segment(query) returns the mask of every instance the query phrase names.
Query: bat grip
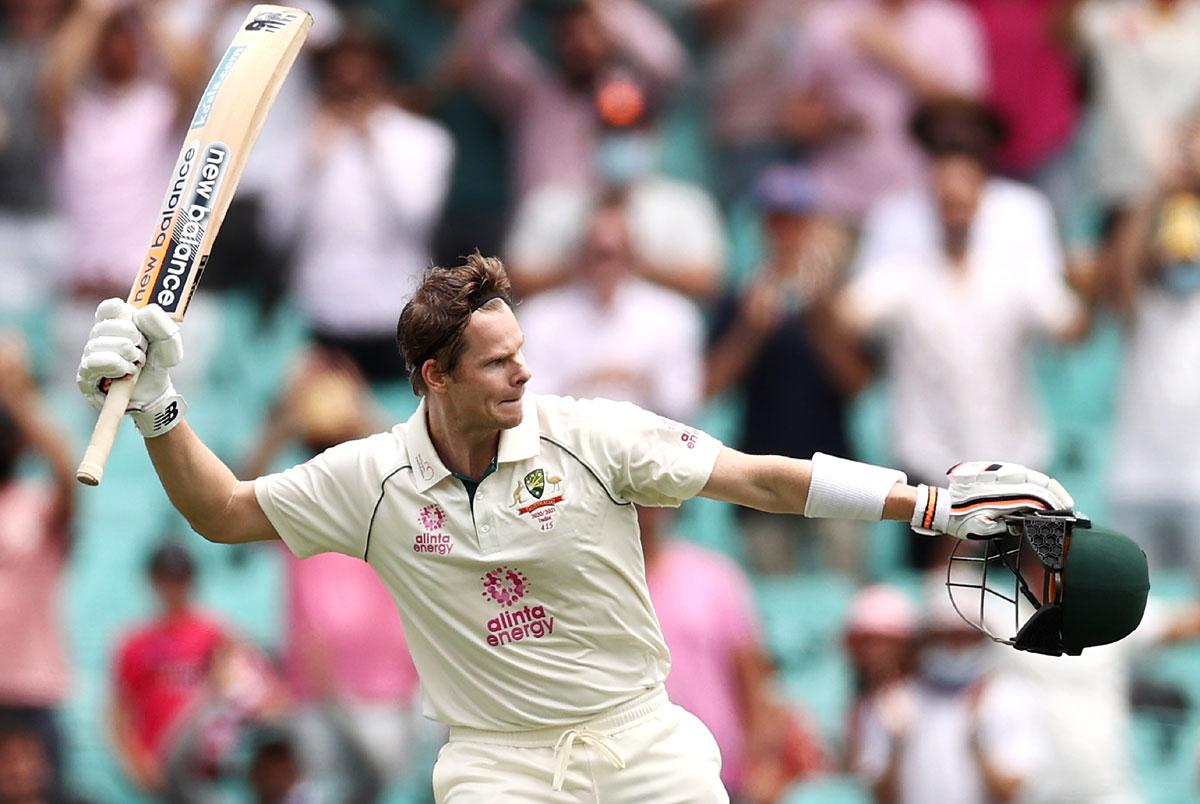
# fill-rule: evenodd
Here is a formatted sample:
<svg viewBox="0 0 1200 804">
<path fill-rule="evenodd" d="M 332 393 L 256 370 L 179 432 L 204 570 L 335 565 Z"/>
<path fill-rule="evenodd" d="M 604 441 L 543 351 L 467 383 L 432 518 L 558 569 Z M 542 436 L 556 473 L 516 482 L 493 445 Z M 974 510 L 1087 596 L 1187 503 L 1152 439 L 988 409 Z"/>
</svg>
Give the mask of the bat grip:
<svg viewBox="0 0 1200 804">
<path fill-rule="evenodd" d="M 123 416 L 132 395 L 137 375 L 112 381 L 100 412 L 90 440 L 76 473 L 76 479 L 85 485 L 96 486 L 101 482 L 105 465 L 111 450 Z"/>
</svg>

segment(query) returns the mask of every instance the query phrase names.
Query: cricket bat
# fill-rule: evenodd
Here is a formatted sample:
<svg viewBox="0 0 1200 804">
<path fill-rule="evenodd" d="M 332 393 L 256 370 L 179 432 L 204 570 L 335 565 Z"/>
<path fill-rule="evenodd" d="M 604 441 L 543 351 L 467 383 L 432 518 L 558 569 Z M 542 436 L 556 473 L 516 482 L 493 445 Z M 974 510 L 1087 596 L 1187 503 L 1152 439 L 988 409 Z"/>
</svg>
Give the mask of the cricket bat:
<svg viewBox="0 0 1200 804">
<path fill-rule="evenodd" d="M 199 101 L 169 181 L 163 204 L 154 228 L 148 252 L 137 274 L 127 301 L 136 307 L 157 303 L 175 320 L 181 322 L 200 278 L 250 152 L 282 84 L 312 26 L 312 17 L 300 9 L 271 5 L 254 5 L 213 73 Z M 136 380 L 136 374 L 112 382 L 76 476 L 84 485 L 98 485 Z"/>
</svg>

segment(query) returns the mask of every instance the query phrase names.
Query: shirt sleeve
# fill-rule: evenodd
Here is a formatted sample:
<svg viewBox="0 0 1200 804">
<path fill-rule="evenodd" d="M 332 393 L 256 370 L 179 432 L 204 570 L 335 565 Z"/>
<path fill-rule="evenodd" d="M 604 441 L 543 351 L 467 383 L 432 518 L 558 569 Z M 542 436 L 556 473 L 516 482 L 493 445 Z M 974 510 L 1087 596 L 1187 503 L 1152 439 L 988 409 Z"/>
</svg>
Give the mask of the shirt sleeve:
<svg viewBox="0 0 1200 804">
<path fill-rule="evenodd" d="M 675 507 L 699 493 L 707 482 L 722 446 L 721 442 L 702 431 L 660 416 L 628 403 L 597 399 L 576 401 L 578 415 L 591 425 L 583 438 L 589 461 L 607 478 L 613 491 L 624 499 L 641 505 Z"/>
<path fill-rule="evenodd" d="M 364 556 L 368 528 L 380 490 L 380 477 L 370 453 L 371 438 L 340 444 L 304 463 L 282 472 L 258 478 L 255 482 L 255 494 L 263 511 L 290 550 L 301 559 L 323 552 L 334 552 L 360 558 Z"/>
</svg>

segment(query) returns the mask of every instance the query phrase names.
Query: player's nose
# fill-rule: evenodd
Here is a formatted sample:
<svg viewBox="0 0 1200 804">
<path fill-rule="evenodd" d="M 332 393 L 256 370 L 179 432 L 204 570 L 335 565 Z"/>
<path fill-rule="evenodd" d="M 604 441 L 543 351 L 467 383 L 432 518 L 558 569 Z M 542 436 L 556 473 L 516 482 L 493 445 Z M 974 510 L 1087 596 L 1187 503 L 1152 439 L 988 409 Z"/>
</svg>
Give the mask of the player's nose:
<svg viewBox="0 0 1200 804">
<path fill-rule="evenodd" d="M 516 359 L 516 372 L 513 379 L 513 385 L 522 386 L 528 382 L 532 377 L 532 373 L 525 360 L 523 353 L 518 352 Z"/>
</svg>

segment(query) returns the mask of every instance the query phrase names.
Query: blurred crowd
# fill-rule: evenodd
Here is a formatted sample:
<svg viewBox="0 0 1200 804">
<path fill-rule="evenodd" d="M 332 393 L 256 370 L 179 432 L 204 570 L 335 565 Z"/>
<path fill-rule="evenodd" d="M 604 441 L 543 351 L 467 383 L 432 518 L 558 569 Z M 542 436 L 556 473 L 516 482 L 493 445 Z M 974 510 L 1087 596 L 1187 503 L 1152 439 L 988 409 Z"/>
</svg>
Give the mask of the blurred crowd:
<svg viewBox="0 0 1200 804">
<path fill-rule="evenodd" d="M 1105 518 L 1140 542 L 1155 573 L 1183 578 L 1188 594 L 1155 603 L 1133 638 L 1060 660 L 999 649 L 960 621 L 939 581 L 954 544 L 885 527 L 736 511 L 724 551 L 697 543 L 674 511 L 640 511 L 649 588 L 674 662 L 667 689 L 715 733 L 733 800 L 761 804 L 791 800 L 1130 802 L 1149 800 L 1135 763 L 1133 707 L 1190 713 L 1188 693 L 1145 674 L 1145 660 L 1200 636 L 1200 280 L 1200 0 L 370 0 L 295 0 L 317 23 L 260 136 L 187 319 L 188 356 L 176 381 L 184 391 L 228 382 L 214 357 L 231 298 L 248 303 L 258 326 L 280 314 L 301 322 L 304 334 L 257 437 L 232 456 L 246 478 L 390 425 L 375 396 L 405 383 L 394 335 L 398 311 L 429 265 L 455 263 L 476 249 L 503 258 L 517 292 L 533 391 L 628 400 L 693 425 L 728 410 L 727 443 L 753 453 L 881 458 L 931 485 L 956 461 L 988 457 L 1071 473 L 1080 451 L 1057 436 L 1073 406 L 1110 398 L 1100 468 L 1076 497 L 1102 500 Z M 78 740 L 105 740 L 127 800 L 306 802 L 424 801 L 441 730 L 421 717 L 420 689 L 393 603 L 366 563 L 334 554 L 301 561 L 271 546 L 282 573 L 279 644 L 263 646 L 196 602 L 194 539 L 163 538 L 117 585 L 152 588 L 156 611 L 110 646 L 100 737 L 69 734 L 61 715 L 79 693 L 60 607 L 79 568 L 80 498 L 70 469 L 83 432 L 51 414 L 68 392 L 96 302 L 127 293 L 195 101 L 250 4 L 241 0 L 0 0 L 0 320 L 10 327 L 0 344 L 0 804 L 102 800 L 71 760 Z M 827 610 L 763 611 L 768 591 L 790 583 L 845 602 L 812 650 L 836 657 L 848 694 L 839 728 L 811 715 L 821 691 L 791 685 L 778 621 L 801 626 Z M 1092 386 L 1059 376 L 1048 406 L 1043 365 L 1110 335 L 1119 343 L 1116 371 Z M 888 414 L 877 443 L 865 443 L 854 418 L 865 396 L 876 392 Z M 901 545 L 886 568 L 871 559 L 873 538 Z M 254 326 L 240 349 L 255 362 Z"/>
</svg>

